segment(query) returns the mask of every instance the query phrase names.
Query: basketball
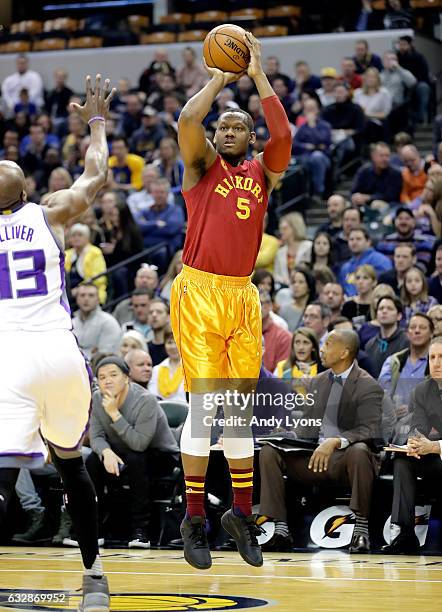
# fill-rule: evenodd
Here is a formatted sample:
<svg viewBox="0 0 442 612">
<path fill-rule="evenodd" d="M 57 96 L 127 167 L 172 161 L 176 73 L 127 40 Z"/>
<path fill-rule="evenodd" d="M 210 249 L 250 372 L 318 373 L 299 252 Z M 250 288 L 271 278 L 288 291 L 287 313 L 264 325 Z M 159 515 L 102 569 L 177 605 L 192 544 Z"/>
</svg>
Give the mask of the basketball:
<svg viewBox="0 0 442 612">
<path fill-rule="evenodd" d="M 223 72 L 240 73 L 247 69 L 250 59 L 250 54 L 247 46 L 244 42 L 244 38 L 245 30 L 239 26 L 231 24 L 223 24 L 211 30 L 207 35 L 204 42 L 203 53 L 207 66 L 217 68 Z"/>
</svg>

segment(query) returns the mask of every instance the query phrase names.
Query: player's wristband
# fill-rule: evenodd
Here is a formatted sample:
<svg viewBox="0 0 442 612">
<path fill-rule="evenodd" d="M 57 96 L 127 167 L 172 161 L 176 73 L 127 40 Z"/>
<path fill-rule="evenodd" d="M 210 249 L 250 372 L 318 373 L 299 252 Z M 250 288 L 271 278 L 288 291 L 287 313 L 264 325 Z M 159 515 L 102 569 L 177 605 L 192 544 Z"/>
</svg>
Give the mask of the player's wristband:
<svg viewBox="0 0 442 612">
<path fill-rule="evenodd" d="M 88 121 L 89 127 L 93 122 L 98 121 L 102 121 L 103 123 L 105 122 L 105 118 L 102 116 L 92 116 Z"/>
</svg>

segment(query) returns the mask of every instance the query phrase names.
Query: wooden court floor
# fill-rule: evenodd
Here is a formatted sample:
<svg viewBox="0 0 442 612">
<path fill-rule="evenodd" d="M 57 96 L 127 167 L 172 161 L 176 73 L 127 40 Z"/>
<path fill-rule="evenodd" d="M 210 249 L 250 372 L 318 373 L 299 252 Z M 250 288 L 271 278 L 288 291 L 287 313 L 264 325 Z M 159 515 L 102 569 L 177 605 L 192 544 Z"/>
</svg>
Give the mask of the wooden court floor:
<svg viewBox="0 0 442 612">
<path fill-rule="evenodd" d="M 111 610 L 132 612 L 152 611 L 171 612 L 189 610 L 257 610 L 288 611 L 414 612 L 417 608 L 426 612 L 442 612 L 442 557 L 390 557 L 378 555 L 351 556 L 343 552 L 326 550 L 314 553 L 266 554 L 264 566 L 258 569 L 248 566 L 234 553 L 212 553 L 214 563 L 212 569 L 205 572 L 193 570 L 183 559 L 180 551 L 137 551 L 104 549 L 102 553 L 105 570 L 108 576 L 113 596 Z M 26 548 L 0 548 L 0 610 L 74 610 L 78 605 L 82 571 L 79 551 L 75 549 Z M 50 596 L 64 594 L 64 602 L 49 601 Z M 28 603 L 23 603 L 26 595 Z"/>
</svg>

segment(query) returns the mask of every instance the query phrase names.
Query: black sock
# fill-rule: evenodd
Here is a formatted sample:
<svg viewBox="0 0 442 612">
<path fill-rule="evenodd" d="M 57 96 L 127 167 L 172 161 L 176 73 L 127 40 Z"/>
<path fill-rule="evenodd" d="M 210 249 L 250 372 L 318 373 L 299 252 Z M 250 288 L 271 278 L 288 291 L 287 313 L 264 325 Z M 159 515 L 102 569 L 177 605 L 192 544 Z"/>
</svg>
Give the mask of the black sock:
<svg viewBox="0 0 442 612">
<path fill-rule="evenodd" d="M 6 516 L 7 510 L 8 505 L 13 493 L 15 489 L 15 484 L 18 477 L 19 472 L 19 468 L 0 468 L 0 524 L 2 524 Z"/>
<path fill-rule="evenodd" d="M 53 463 L 59 473 L 62 480 L 67 498 L 67 508 L 70 514 L 77 537 L 85 568 L 90 569 L 99 553 L 98 546 L 98 517 L 96 497 L 94 487 L 84 464 L 82 457 L 63 459 L 57 456 L 55 450 L 51 449 Z"/>
</svg>

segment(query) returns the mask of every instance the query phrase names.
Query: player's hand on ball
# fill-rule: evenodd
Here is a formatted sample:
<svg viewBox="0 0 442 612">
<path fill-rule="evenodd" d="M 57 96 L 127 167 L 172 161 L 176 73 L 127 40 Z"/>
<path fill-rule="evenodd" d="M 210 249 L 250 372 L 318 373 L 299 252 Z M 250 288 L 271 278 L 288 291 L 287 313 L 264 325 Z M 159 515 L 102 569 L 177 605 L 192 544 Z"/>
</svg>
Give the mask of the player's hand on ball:
<svg viewBox="0 0 442 612">
<path fill-rule="evenodd" d="M 245 43 L 249 49 L 250 53 L 250 62 L 247 71 L 248 76 L 252 79 L 257 76 L 264 73 L 261 61 L 261 44 L 259 40 L 250 32 L 246 31 L 244 38 Z"/>
<path fill-rule="evenodd" d="M 98 116 L 106 118 L 109 108 L 110 103 L 116 92 L 116 88 L 110 89 L 110 80 L 106 78 L 103 88 L 101 84 L 101 75 L 97 74 L 95 78 L 95 89 L 92 88 L 92 80 L 89 74 L 86 78 L 86 102 L 82 105 L 74 103 L 70 103 L 70 109 L 77 114 L 86 122 L 93 117 L 97 117 Z"/>
<path fill-rule="evenodd" d="M 114 475 L 119 476 L 120 471 L 119 464 L 124 464 L 123 460 L 117 455 L 113 451 L 109 448 L 104 450 L 102 454 L 103 456 L 103 460 L 104 466 L 107 472 Z"/>
<path fill-rule="evenodd" d="M 218 78 L 223 80 L 223 88 L 230 83 L 237 81 L 245 72 L 235 73 L 228 72 L 224 72 L 216 68 L 209 67 L 206 62 L 204 58 L 203 59 L 205 68 L 209 74 L 213 78 Z"/>
</svg>

